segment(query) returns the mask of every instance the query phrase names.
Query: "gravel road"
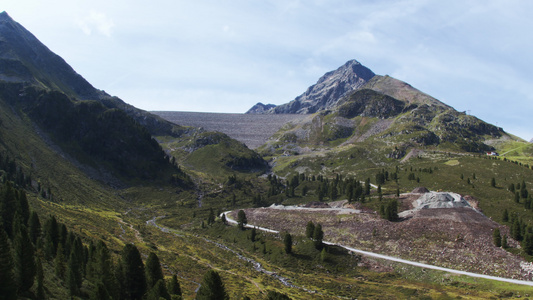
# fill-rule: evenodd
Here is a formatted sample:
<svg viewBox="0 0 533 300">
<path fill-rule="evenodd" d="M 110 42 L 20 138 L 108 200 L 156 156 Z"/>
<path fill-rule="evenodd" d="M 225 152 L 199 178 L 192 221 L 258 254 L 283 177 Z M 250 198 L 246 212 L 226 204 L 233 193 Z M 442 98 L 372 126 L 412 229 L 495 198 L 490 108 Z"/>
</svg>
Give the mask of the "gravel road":
<svg viewBox="0 0 533 300">
<path fill-rule="evenodd" d="M 518 280 L 487 275 L 481 274 L 446 268 L 412 261 L 407 260 L 391 256 L 384 255 L 354 248 L 339 244 L 324 241 L 325 244 L 338 246 L 352 252 L 371 257 L 378 258 L 401 263 L 423 268 L 437 270 L 455 274 L 487 279 L 516 284 L 531 286 L 533 286 L 533 281 Z M 260 227 L 255 226 L 247 223 L 246 227 L 250 228 L 254 228 L 268 232 L 274 233 L 278 233 L 280 232 L 271 229 Z M 237 221 L 230 218 L 228 214 L 230 211 L 222 213 L 226 215 L 226 219 L 228 223 L 237 224 Z"/>
</svg>

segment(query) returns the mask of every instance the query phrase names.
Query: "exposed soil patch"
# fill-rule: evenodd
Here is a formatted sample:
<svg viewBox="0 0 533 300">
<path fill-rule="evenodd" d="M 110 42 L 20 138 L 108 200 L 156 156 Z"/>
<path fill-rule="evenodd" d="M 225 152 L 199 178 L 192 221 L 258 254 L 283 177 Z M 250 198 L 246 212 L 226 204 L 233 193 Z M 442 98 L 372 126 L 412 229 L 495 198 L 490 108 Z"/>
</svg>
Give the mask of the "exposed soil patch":
<svg viewBox="0 0 533 300">
<path fill-rule="evenodd" d="M 415 210 L 410 218 L 400 222 L 391 222 L 381 219 L 375 212 L 357 209 L 321 208 L 306 209 L 301 207 L 293 209 L 270 208 L 246 209 L 246 215 L 250 224 L 295 234 L 304 235 L 306 224 L 310 221 L 322 224 L 325 235 L 325 240 L 356 248 L 449 268 L 502 277 L 531 280 L 531 274 L 521 267 L 523 259 L 493 245 L 491 232 L 498 227 L 503 234 L 510 235 L 507 227 L 501 226 L 470 207 L 439 208 Z M 413 209 L 408 204 L 414 202 L 421 194 L 402 194 L 403 209 Z M 518 242 L 508 237 L 509 247 L 518 247 Z"/>
</svg>

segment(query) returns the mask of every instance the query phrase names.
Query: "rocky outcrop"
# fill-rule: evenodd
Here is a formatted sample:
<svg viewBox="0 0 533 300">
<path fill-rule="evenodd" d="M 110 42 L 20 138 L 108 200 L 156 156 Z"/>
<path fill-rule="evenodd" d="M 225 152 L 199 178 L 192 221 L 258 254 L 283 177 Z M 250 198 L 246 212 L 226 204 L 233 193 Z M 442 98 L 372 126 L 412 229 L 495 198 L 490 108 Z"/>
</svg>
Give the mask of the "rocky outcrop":
<svg viewBox="0 0 533 300">
<path fill-rule="evenodd" d="M 276 107 L 276 105 L 272 104 L 266 104 L 266 105 L 260 102 L 259 102 L 247 111 L 246 114 L 263 114 L 268 111 Z"/>
<path fill-rule="evenodd" d="M 338 69 L 327 73 L 320 78 L 317 83 L 308 88 L 306 92 L 299 96 L 289 103 L 278 106 L 268 111 L 268 113 L 283 114 L 310 114 L 318 111 L 335 107 L 340 99 L 341 99 L 362 86 L 369 80 L 375 76 L 373 72 L 355 60 L 350 60 Z"/>
</svg>

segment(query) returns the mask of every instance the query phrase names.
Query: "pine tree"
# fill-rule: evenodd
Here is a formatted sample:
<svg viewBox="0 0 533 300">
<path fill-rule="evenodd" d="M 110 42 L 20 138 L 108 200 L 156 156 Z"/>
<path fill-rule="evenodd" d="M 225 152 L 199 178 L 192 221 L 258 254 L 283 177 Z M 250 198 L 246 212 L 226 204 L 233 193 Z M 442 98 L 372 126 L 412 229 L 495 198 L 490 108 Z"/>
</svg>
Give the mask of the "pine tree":
<svg viewBox="0 0 533 300">
<path fill-rule="evenodd" d="M 55 273 L 59 278 L 64 279 L 65 277 L 66 268 L 65 263 L 65 258 L 63 244 L 60 243 L 57 248 L 57 253 L 56 253 L 54 261 Z"/>
<path fill-rule="evenodd" d="M 34 249 L 26 228 L 23 224 L 18 224 L 14 227 L 18 228 L 17 232 L 14 238 L 13 246 L 14 250 L 15 276 L 19 289 L 19 294 L 28 291 L 33 286 L 36 269 L 34 258 Z M 17 221 L 21 223 L 21 220 Z"/>
<path fill-rule="evenodd" d="M 122 280 L 123 294 L 125 299 L 132 300 L 141 300 L 146 291 L 146 280 L 144 267 L 139 250 L 132 244 L 126 244 L 121 253 Z"/>
<path fill-rule="evenodd" d="M 17 197 L 16 192 L 12 185 L 9 181 L 5 181 L 3 188 L 0 191 L 0 219 L 3 223 L 3 227 L 7 235 L 12 239 L 13 237 L 13 223 L 14 215 L 17 210 L 18 205 L 17 204 Z"/>
<path fill-rule="evenodd" d="M 166 286 L 163 279 L 159 279 L 154 285 L 151 289 L 149 289 L 146 299 L 149 300 L 159 300 L 162 298 L 167 300 L 171 300 L 171 297 L 167 290 Z"/>
<path fill-rule="evenodd" d="M 312 240 L 315 227 L 314 223 L 311 221 L 309 221 L 306 226 L 306 237 Z"/>
<path fill-rule="evenodd" d="M 212 225 L 215 221 L 215 216 L 214 212 L 212 208 L 210 208 L 209 213 L 207 220 L 207 223 L 208 225 Z"/>
<path fill-rule="evenodd" d="M 224 212 L 221 216 L 221 220 L 224 225 L 228 224 L 227 223 L 227 220 L 226 215 Z"/>
<path fill-rule="evenodd" d="M 31 240 L 34 245 L 37 245 L 37 242 L 41 235 L 41 225 L 38 214 L 34 211 L 32 211 L 28 224 L 29 231 L 29 235 Z"/>
<path fill-rule="evenodd" d="M 17 286 L 15 280 L 15 276 L 12 252 L 11 245 L 8 236 L 4 230 L 2 226 L 0 226 L 0 295 L 2 295 L 2 299 L 9 299 L 9 300 L 17 298 Z"/>
<path fill-rule="evenodd" d="M 528 233 L 526 234 L 525 234 L 524 238 L 521 244 L 522 247 L 524 252 L 528 255 L 532 255 L 533 253 L 533 234 L 529 233 Z"/>
<path fill-rule="evenodd" d="M 247 225 L 247 220 L 245 212 L 243 210 L 239 210 L 238 215 L 238 221 L 237 219 L 238 224 L 238 228 L 242 230 L 244 230 L 246 223 Z"/>
<path fill-rule="evenodd" d="M 321 262 L 325 262 L 327 259 L 327 252 L 325 247 L 323 248 L 322 249 L 320 255 L 320 260 Z"/>
<path fill-rule="evenodd" d="M 18 194 L 18 211 L 20 214 L 22 218 L 23 222 L 24 225 L 28 225 L 28 221 L 30 216 L 30 209 L 26 194 L 23 190 L 20 190 Z"/>
<path fill-rule="evenodd" d="M 146 275 L 147 287 L 148 290 L 155 286 L 155 285 L 159 280 L 163 280 L 164 278 L 159 259 L 157 255 L 155 253 L 151 252 L 148 257 L 145 264 L 145 271 Z"/>
<path fill-rule="evenodd" d="M 493 241 L 495 246 L 497 247 L 501 247 L 502 245 L 501 235 L 500 232 L 499 228 L 495 228 L 493 231 Z"/>
<path fill-rule="evenodd" d="M 504 222 L 508 222 L 509 220 L 509 214 L 507 209 L 504 209 L 504 210 L 502 214 L 502 221 Z"/>
<path fill-rule="evenodd" d="M 290 254 L 292 253 L 292 235 L 291 237 L 290 233 L 285 233 L 284 238 L 284 245 L 285 253 Z"/>
<path fill-rule="evenodd" d="M 256 241 L 256 238 L 257 232 L 255 227 L 253 227 L 251 231 L 250 238 L 251 241 L 254 242 Z"/>
<path fill-rule="evenodd" d="M 168 292 L 171 296 L 175 295 L 178 296 L 182 296 L 182 293 L 180 285 L 177 279 L 177 275 L 174 274 L 168 283 L 167 288 Z"/>
<path fill-rule="evenodd" d="M 225 290 L 225 288 L 220 276 L 216 271 L 210 269 L 204 276 L 202 283 L 197 293 L 196 298 L 198 300 L 225 300 L 229 299 L 229 298 Z"/>
<path fill-rule="evenodd" d="M 104 284 L 105 283 L 100 282 L 96 284 L 96 288 L 91 295 L 90 299 L 93 300 L 109 300 L 113 299 L 107 290 Z"/>
<path fill-rule="evenodd" d="M 502 237 L 501 246 L 503 249 L 507 249 L 508 248 L 507 235 L 504 234 Z"/>
<path fill-rule="evenodd" d="M 42 300 L 45 299 L 44 284 L 44 275 L 41 258 L 38 256 L 36 256 L 36 280 L 37 284 L 36 291 L 36 296 L 38 300 Z"/>
<path fill-rule="evenodd" d="M 44 228 L 45 244 L 44 242 L 45 248 L 45 254 L 47 258 L 54 258 L 57 252 L 57 248 L 59 243 L 59 226 L 55 217 L 51 216 L 46 222 Z"/>
<path fill-rule="evenodd" d="M 66 278 L 66 282 L 70 292 L 72 296 L 79 295 L 79 291 L 82 285 L 83 276 L 82 263 L 82 259 L 80 255 L 76 249 L 77 247 L 75 246 L 71 249 L 67 265 Z"/>
<path fill-rule="evenodd" d="M 315 248 L 319 249 L 322 247 L 322 243 L 324 234 L 322 229 L 322 225 L 321 224 L 317 224 L 315 227 L 313 235 L 313 237 Z"/>
</svg>

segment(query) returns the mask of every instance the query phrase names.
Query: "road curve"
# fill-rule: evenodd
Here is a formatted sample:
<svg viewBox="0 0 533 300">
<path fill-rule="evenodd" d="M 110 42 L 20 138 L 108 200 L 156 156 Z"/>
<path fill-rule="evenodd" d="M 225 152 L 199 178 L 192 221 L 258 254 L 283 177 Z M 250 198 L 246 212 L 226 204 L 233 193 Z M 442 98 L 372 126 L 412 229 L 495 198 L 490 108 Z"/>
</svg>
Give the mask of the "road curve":
<svg viewBox="0 0 533 300">
<path fill-rule="evenodd" d="M 380 254 L 362 250 L 343 245 L 325 241 L 323 241 L 324 244 L 338 246 L 352 252 L 371 257 L 378 258 L 401 263 L 423 268 L 437 270 L 455 274 L 487 279 L 496 281 L 505 282 L 522 285 L 533 286 L 533 281 L 518 280 L 514 279 L 493 276 L 475 273 L 452 269 L 412 261 L 390 256 Z M 254 226 L 246 223 L 245 227 L 252 228 L 272 233 L 279 233 L 279 231 L 274 230 L 266 228 Z M 237 221 L 229 218 L 228 214 L 231 211 L 228 211 L 221 214 L 225 215 L 227 222 L 233 224 L 237 224 Z"/>
</svg>

